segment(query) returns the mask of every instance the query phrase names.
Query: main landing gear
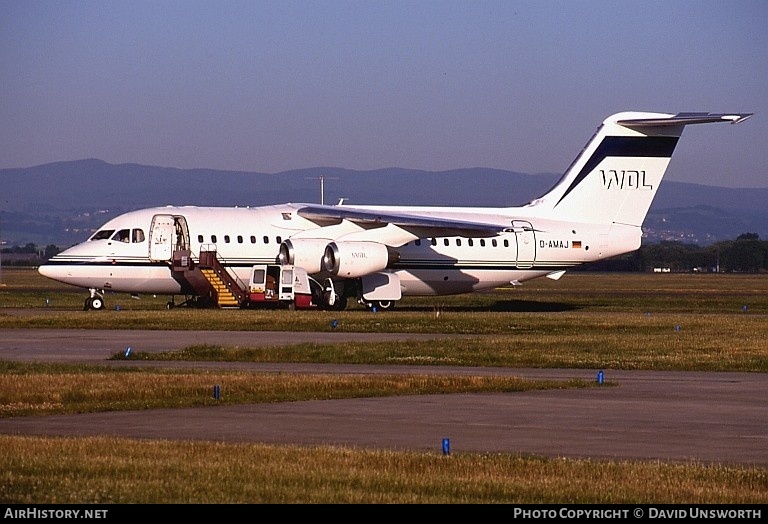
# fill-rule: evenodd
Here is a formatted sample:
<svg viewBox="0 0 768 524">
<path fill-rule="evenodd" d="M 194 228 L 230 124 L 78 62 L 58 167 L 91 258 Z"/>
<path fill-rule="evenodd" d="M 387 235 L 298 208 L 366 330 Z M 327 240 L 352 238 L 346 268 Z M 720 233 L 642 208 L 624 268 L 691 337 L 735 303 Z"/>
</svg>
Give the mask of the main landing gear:
<svg viewBox="0 0 768 524">
<path fill-rule="evenodd" d="M 347 295 L 343 292 L 340 294 L 336 291 L 334 283 L 329 277 L 325 282 L 325 287 L 321 304 L 323 309 L 334 311 L 343 311 L 347 305 Z"/>
<path fill-rule="evenodd" d="M 365 305 L 369 310 L 374 311 L 385 311 L 393 309 L 395 305 L 395 301 L 385 300 L 387 301 L 377 301 L 371 302 L 361 301 L 361 303 Z"/>
</svg>

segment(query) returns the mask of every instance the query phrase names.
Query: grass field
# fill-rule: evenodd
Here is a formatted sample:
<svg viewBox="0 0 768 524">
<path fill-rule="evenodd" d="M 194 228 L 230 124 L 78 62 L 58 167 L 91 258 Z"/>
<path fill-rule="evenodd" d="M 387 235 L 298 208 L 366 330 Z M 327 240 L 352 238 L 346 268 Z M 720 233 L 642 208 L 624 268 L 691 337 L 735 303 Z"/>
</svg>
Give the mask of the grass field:
<svg viewBox="0 0 768 524">
<path fill-rule="evenodd" d="M 462 335 L 439 343 L 304 345 L 268 349 L 199 346 L 159 355 L 133 355 L 139 359 L 421 364 L 456 366 L 546 367 L 767 372 L 768 364 L 768 275 L 572 273 L 555 282 L 543 279 L 518 287 L 469 296 L 404 299 L 393 312 L 372 313 L 356 305 L 343 312 L 315 312 L 164 309 L 169 297 L 143 297 L 138 301 L 123 295 L 107 295 L 106 311 L 82 311 L 85 292 L 44 280 L 34 271 L 3 268 L 0 283 L 0 328 L 24 328 L 219 329 L 229 330 L 350 331 L 444 333 Z M 460 454 L 447 459 L 428 453 L 396 453 L 388 451 L 206 443 L 0 436 L 0 500 L 7 503 L 96 502 L 165 503 L 211 502 L 340 503 L 622 503 L 765 503 L 768 499 L 768 472 L 764 469 L 690 464 L 565 460 L 492 454 Z M 158 401 L 154 407 L 199 405 L 211 399 L 196 397 L 198 373 L 150 370 L 117 371 L 98 367 L 1 363 L 0 416 L 33 416 L 45 413 L 136 408 L 114 394 L 116 390 L 139 392 Z M 378 381 L 367 377 L 316 376 L 300 378 L 288 374 L 272 382 L 246 375 L 230 377 L 243 385 L 233 402 L 271 402 L 302 399 L 320 390 L 348 396 L 494 391 L 557 387 L 564 385 L 471 377 L 448 380 L 438 375 L 429 382 L 394 375 Z M 588 387 L 592 384 L 571 383 L 564 387 Z M 119 381 L 121 388 L 102 387 Z"/>
</svg>

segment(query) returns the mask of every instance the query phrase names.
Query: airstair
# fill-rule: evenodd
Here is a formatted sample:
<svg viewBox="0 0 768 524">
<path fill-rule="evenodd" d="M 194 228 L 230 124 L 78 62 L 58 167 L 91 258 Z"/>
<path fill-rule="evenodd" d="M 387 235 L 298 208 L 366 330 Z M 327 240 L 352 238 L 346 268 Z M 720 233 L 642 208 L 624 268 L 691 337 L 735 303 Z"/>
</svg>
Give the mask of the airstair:
<svg viewBox="0 0 768 524">
<path fill-rule="evenodd" d="M 180 250 L 174 252 L 172 260 L 172 270 L 175 278 L 182 284 L 182 288 L 196 296 L 204 303 L 210 303 L 222 308 L 239 308 L 245 301 L 247 297 L 245 289 L 226 269 L 221 263 L 215 250 L 202 248 L 197 263 L 193 260 L 190 250 Z"/>
</svg>

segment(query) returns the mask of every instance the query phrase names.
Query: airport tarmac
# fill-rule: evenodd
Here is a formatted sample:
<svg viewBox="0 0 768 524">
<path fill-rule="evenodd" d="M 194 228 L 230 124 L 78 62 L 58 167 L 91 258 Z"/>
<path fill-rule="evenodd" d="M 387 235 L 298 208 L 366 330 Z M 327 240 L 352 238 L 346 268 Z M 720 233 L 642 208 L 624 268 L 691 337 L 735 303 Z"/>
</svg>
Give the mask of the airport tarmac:
<svg viewBox="0 0 768 524">
<path fill-rule="evenodd" d="M 553 457 L 654 460 L 768 466 L 768 410 L 765 405 L 768 373 L 736 373 L 623 371 L 604 369 L 604 381 L 611 384 L 593 388 L 498 394 L 451 394 L 295 402 L 30 417 L 0 418 L 0 434 L 81 436 L 104 435 L 154 439 L 172 439 L 293 444 L 325 444 L 387 449 L 443 452 L 444 439 L 448 439 L 451 452 L 500 452 Z M 165 351 L 203 343 L 248 346 L 307 342 L 433 339 L 441 335 L 400 334 L 175 331 L 0 329 L 0 360 L 87 363 L 121 366 L 164 366 L 204 368 L 235 368 L 268 372 L 492 374 L 535 378 L 596 380 L 597 370 L 345 365 L 111 361 L 107 358 L 130 347 L 136 351 Z"/>
</svg>

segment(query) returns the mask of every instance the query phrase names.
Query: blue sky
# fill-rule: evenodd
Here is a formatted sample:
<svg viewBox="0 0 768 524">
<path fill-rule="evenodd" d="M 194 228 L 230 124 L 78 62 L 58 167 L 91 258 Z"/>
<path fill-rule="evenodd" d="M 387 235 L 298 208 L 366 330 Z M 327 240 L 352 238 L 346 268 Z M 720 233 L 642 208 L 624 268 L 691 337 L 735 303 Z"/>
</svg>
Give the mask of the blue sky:
<svg viewBox="0 0 768 524">
<path fill-rule="evenodd" d="M 391 167 L 437 170 L 471 167 L 489 167 L 529 173 L 562 173 L 606 116 L 624 110 L 755 112 L 756 116 L 740 125 L 714 124 L 687 127 L 668 172 L 670 180 L 730 187 L 768 187 L 768 2 L 695 0 L 597 1 L 498 1 L 366 0 L 350 1 L 2 0 L 0 8 L 0 168 L 25 167 L 51 162 L 87 158 L 185 168 L 206 168 L 270 172 L 322 166 L 364 170 Z"/>
</svg>

